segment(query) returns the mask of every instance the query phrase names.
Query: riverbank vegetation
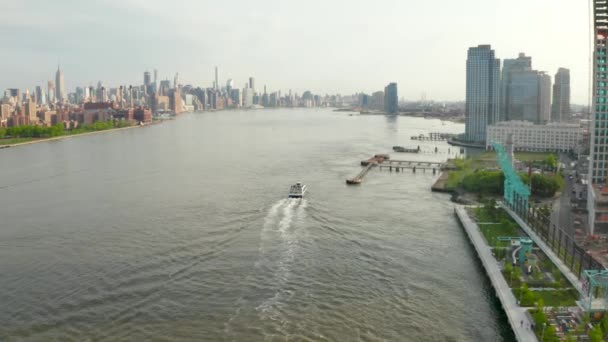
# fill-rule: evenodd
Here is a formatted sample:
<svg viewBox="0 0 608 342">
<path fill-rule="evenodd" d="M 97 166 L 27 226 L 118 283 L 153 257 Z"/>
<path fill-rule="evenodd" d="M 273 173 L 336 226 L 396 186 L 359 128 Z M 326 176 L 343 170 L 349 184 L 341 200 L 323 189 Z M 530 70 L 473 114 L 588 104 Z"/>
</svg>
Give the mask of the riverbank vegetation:
<svg viewBox="0 0 608 342">
<path fill-rule="evenodd" d="M 499 196 L 503 194 L 504 190 L 504 174 L 498 167 L 495 162 L 495 152 L 486 152 L 479 157 L 468 159 L 460 159 L 454 160 L 454 170 L 450 170 L 446 184 L 446 190 L 451 191 L 459 191 L 477 194 L 480 196 Z M 552 197 L 564 187 L 564 181 L 561 175 L 550 172 L 544 173 L 535 173 L 530 175 L 523 171 L 520 176 L 525 184 L 530 184 L 531 179 L 531 191 L 532 195 L 541 198 L 548 198 Z M 544 170 L 556 170 L 557 160 L 555 156 L 551 154 L 527 153 L 516 153 L 516 159 L 521 160 L 526 160 L 531 167 L 538 167 Z M 488 158 L 491 154 L 494 159 Z"/>
<path fill-rule="evenodd" d="M 89 125 L 83 125 L 73 129 L 65 129 L 63 124 L 59 123 L 51 126 L 24 125 L 5 128 L 6 127 L 0 127 L 0 145 L 7 145 L 21 143 L 39 139 L 43 139 L 57 137 L 67 135 L 73 135 L 98 131 L 127 127 L 132 125 L 128 121 L 120 120 L 111 120 L 107 121 L 98 121 Z"/>
</svg>

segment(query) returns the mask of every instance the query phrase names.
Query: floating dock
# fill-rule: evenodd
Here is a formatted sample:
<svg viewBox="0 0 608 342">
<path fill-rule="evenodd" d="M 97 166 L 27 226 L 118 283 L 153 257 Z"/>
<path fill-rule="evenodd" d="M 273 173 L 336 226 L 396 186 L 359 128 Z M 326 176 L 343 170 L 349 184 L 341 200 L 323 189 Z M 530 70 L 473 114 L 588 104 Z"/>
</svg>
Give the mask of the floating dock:
<svg viewBox="0 0 608 342">
<path fill-rule="evenodd" d="M 416 148 L 405 148 L 401 146 L 393 146 L 393 150 L 396 152 L 405 153 L 419 153 L 421 150 L 419 146 Z"/>
</svg>

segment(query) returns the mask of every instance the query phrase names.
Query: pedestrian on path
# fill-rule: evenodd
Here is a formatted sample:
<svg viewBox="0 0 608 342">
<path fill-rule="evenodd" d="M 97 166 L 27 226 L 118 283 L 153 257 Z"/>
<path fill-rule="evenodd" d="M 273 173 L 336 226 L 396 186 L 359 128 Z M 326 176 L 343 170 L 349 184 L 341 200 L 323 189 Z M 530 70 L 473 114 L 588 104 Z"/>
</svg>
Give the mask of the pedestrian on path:
<svg viewBox="0 0 608 342">
<path fill-rule="evenodd" d="M 520 327 L 523 327 L 523 320 L 521 320 L 520 325 Z"/>
</svg>

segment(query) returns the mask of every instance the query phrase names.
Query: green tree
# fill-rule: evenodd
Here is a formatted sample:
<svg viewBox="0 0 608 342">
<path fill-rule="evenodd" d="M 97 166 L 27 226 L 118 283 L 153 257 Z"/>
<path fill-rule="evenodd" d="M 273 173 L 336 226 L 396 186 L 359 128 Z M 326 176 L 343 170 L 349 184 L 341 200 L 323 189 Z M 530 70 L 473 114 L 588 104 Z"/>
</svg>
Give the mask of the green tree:
<svg viewBox="0 0 608 342">
<path fill-rule="evenodd" d="M 531 291 L 526 283 L 524 283 L 520 288 L 520 298 L 521 300 L 520 305 L 523 306 L 530 306 L 534 304 L 535 300 L 535 296 L 533 292 Z"/>
<path fill-rule="evenodd" d="M 603 340 L 603 334 L 600 325 L 595 325 L 590 331 L 588 336 L 589 336 L 591 342 L 602 342 Z"/>
<path fill-rule="evenodd" d="M 513 270 L 513 268 L 509 259 L 505 259 L 505 262 L 504 269 L 506 273 L 511 273 Z"/>
<path fill-rule="evenodd" d="M 566 337 L 565 342 L 576 342 L 576 338 L 573 331 L 572 331 L 570 332 L 566 335 Z"/>
<path fill-rule="evenodd" d="M 543 337 L 543 342 L 559 342 L 560 340 L 558 336 L 557 335 L 555 327 L 551 325 L 547 325 L 549 326 L 546 326 L 545 331 Z"/>
<path fill-rule="evenodd" d="M 463 177 L 461 184 L 466 191 L 476 193 L 490 195 L 499 195 L 503 193 L 504 179 L 504 174 L 500 171 L 496 171 L 476 170 L 476 171 Z"/>
<path fill-rule="evenodd" d="M 522 275 L 521 267 L 517 266 L 513 268 L 513 278 L 516 279 L 520 279 Z"/>
<path fill-rule="evenodd" d="M 535 324 L 535 329 L 537 332 L 541 332 L 542 328 L 542 325 L 547 323 L 547 319 L 545 313 L 541 310 L 536 310 L 533 316 L 533 317 Z"/>
<path fill-rule="evenodd" d="M 601 323 L 601 327 L 603 331 L 604 335 L 608 334 L 608 313 L 605 313 L 603 318 L 602 319 Z"/>
<path fill-rule="evenodd" d="M 1 139 L 5 138 L 7 131 L 7 129 L 3 127 L 0 127 L 0 139 Z"/>
<path fill-rule="evenodd" d="M 547 156 L 545 160 L 545 164 L 548 168 L 553 169 L 555 169 L 557 166 L 557 161 L 558 163 L 557 157 L 553 154 L 551 154 Z"/>
</svg>

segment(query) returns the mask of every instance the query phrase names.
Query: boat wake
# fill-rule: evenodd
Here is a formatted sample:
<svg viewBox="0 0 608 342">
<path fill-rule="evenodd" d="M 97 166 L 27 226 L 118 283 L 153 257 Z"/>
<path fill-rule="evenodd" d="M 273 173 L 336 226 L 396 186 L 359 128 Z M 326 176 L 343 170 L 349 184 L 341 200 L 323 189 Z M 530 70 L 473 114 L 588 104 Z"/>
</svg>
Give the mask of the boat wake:
<svg viewBox="0 0 608 342">
<path fill-rule="evenodd" d="M 229 335 L 233 334 L 231 327 L 242 311 L 252 304 L 251 308 L 257 312 L 261 319 L 277 322 L 283 322 L 280 307 L 292 295 L 287 286 L 291 273 L 291 269 L 295 259 L 298 247 L 298 238 L 301 233 L 298 229 L 299 224 L 306 216 L 307 200 L 298 198 L 280 199 L 271 205 L 264 219 L 261 234 L 258 260 L 254 263 L 255 271 L 244 281 L 252 287 L 254 292 L 262 291 L 261 295 L 261 303 L 257 301 L 248 305 L 247 295 L 242 296 L 236 303 L 237 308 L 235 312 L 225 324 L 225 333 Z"/>
<path fill-rule="evenodd" d="M 274 320 L 280 320 L 280 314 L 279 309 L 285 299 L 291 295 L 290 291 L 285 289 L 285 286 L 289 280 L 291 272 L 291 267 L 295 259 L 298 245 L 298 232 L 294 222 L 305 217 L 305 210 L 307 206 L 306 200 L 293 198 L 276 202 L 270 209 L 265 221 L 265 225 L 262 235 L 260 260 L 256 265 L 261 269 L 270 270 L 272 274 L 270 278 L 265 280 L 274 291 L 274 295 L 261 303 L 256 308 L 262 318 L 268 318 Z"/>
</svg>

